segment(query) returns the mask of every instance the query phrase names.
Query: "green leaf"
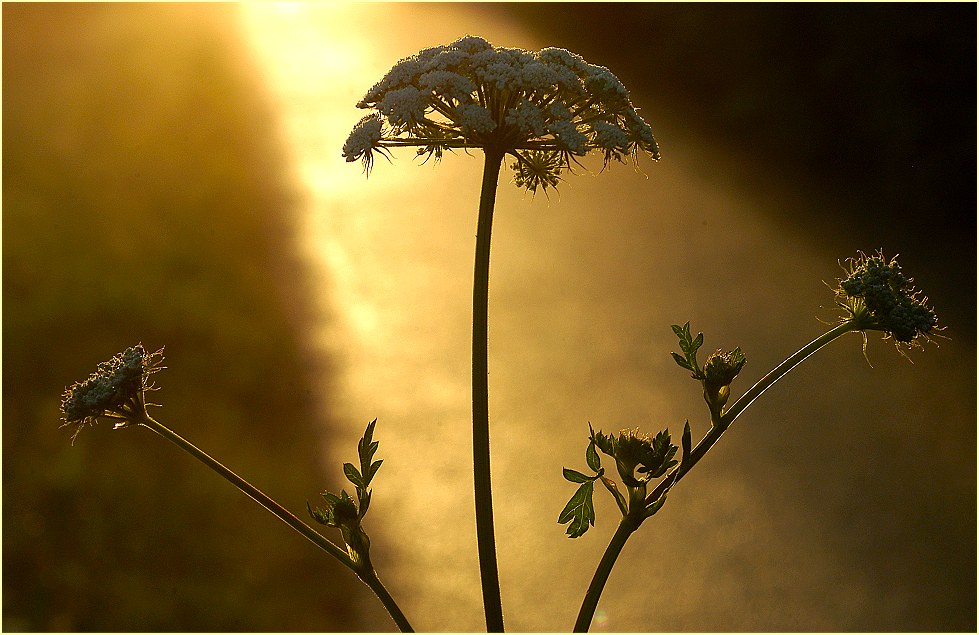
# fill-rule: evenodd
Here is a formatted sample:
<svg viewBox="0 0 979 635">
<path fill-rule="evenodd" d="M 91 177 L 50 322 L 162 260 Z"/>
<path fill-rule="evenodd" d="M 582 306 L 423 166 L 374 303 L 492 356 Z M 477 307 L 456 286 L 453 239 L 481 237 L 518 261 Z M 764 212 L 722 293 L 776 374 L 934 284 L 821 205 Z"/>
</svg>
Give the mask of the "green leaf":
<svg viewBox="0 0 979 635">
<path fill-rule="evenodd" d="M 358 492 L 359 496 L 359 501 L 358 518 L 363 519 L 369 507 L 370 502 L 371 498 L 371 490 L 362 490 Z"/>
<path fill-rule="evenodd" d="M 584 483 L 594 481 L 598 476 L 589 477 L 589 476 L 568 468 L 563 468 L 563 474 L 565 479 L 576 483 Z"/>
<path fill-rule="evenodd" d="M 675 352 L 671 352 L 672 356 L 678 365 L 683 368 L 690 371 L 694 371 L 694 369 L 688 361 L 682 356 Z"/>
<path fill-rule="evenodd" d="M 365 489 L 366 487 L 364 480 L 360 473 L 352 463 L 343 463 L 343 469 L 344 473 L 348 480 L 359 489 Z"/>
<path fill-rule="evenodd" d="M 702 333 L 698 333 L 696 337 L 692 338 L 690 332 L 690 325 L 687 321 L 682 327 L 676 325 L 672 325 L 672 329 L 677 336 L 679 341 L 679 345 L 684 354 L 683 356 L 676 353 L 671 353 L 676 363 L 683 368 L 691 371 L 695 379 L 702 380 L 704 375 L 696 359 L 698 349 L 702 346 L 704 337 Z"/>
<path fill-rule="evenodd" d="M 362 438 L 358 443 L 358 450 L 360 461 L 360 472 L 363 476 L 359 483 L 352 481 L 361 488 L 365 489 L 369 486 L 370 482 L 380 466 L 381 460 L 373 462 L 373 456 L 379 447 L 379 443 L 373 440 L 373 434 L 377 419 L 375 418 L 368 425 Z"/>
<path fill-rule="evenodd" d="M 692 352 L 696 352 L 703 344 L 704 336 L 702 332 L 699 332 L 697 336 L 693 341 L 690 346 Z"/>
<path fill-rule="evenodd" d="M 369 483 L 378 470 L 384 460 L 378 460 L 370 465 L 366 475 L 365 482 Z"/>
<path fill-rule="evenodd" d="M 593 502 L 594 481 L 590 480 L 581 484 L 578 489 L 569 501 L 559 516 L 558 524 L 570 523 L 566 530 L 566 532 L 570 538 L 577 538 L 584 534 L 590 526 L 594 526 L 595 514 Z"/>
<path fill-rule="evenodd" d="M 597 472 L 601 469 L 601 464 L 594 441 L 590 441 L 586 453 L 586 462 L 591 469 Z"/>
</svg>

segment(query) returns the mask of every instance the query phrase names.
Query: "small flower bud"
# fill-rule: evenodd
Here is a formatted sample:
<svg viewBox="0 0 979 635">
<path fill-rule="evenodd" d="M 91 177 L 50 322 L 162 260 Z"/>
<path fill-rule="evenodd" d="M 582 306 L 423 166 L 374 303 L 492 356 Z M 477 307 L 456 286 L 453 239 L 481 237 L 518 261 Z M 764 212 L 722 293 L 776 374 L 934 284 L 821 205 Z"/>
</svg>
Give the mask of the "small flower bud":
<svg viewBox="0 0 979 635">
<path fill-rule="evenodd" d="M 662 476 L 671 467 L 677 463 L 673 458 L 678 448 L 672 445 L 668 431 L 662 431 L 653 438 L 641 433 L 638 428 L 633 430 L 622 430 L 617 437 L 594 432 L 592 437 L 599 450 L 615 459 L 618 472 L 623 481 L 630 489 L 643 488 L 648 480 Z M 643 476 L 637 479 L 636 472 Z"/>
<path fill-rule="evenodd" d="M 733 351 L 725 353 L 720 350 L 716 351 L 709 356 L 704 364 L 703 371 L 704 377 L 703 382 L 705 399 L 713 412 L 718 415 L 730 396 L 730 385 L 744 366 L 747 360 L 739 347 Z"/>
</svg>

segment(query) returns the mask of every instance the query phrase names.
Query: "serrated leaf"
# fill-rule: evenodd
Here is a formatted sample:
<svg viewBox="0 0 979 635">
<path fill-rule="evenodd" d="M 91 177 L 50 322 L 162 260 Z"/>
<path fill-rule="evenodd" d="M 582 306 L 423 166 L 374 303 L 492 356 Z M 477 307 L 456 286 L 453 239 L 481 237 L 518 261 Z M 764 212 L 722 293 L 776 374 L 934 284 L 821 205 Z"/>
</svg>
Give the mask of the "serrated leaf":
<svg viewBox="0 0 979 635">
<path fill-rule="evenodd" d="M 364 480 L 360 473 L 352 463 L 343 463 L 343 469 L 344 473 L 348 480 L 359 489 L 365 488 Z"/>
<path fill-rule="evenodd" d="M 340 497 L 328 491 L 323 491 L 321 495 L 327 503 L 328 505 L 332 506 L 341 501 Z"/>
<path fill-rule="evenodd" d="M 591 469 L 597 472 L 601 469 L 600 457 L 598 455 L 594 441 L 590 441 L 586 453 L 586 462 Z"/>
<path fill-rule="evenodd" d="M 595 515 L 593 501 L 594 481 L 590 480 L 581 484 L 560 514 L 558 524 L 570 523 L 566 530 L 566 532 L 570 538 L 577 538 L 584 534 L 590 526 L 594 526 Z"/>
<path fill-rule="evenodd" d="M 590 477 L 584 474 L 568 468 L 563 468 L 563 475 L 566 480 L 577 483 L 584 483 L 592 481 L 599 477 L 596 476 Z"/>
</svg>

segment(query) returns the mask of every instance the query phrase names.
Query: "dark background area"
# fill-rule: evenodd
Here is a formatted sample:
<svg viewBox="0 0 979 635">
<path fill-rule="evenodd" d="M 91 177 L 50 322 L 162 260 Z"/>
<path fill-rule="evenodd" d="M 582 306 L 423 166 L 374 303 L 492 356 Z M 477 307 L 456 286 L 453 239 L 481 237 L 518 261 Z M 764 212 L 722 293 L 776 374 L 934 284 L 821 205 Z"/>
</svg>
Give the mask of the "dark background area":
<svg viewBox="0 0 979 635">
<path fill-rule="evenodd" d="M 73 446 L 59 425 L 58 405 L 64 386 L 85 378 L 99 361 L 141 340 L 151 351 L 165 344 L 169 370 L 157 376 L 167 403 L 165 420 L 296 511 L 321 488 L 320 437 L 333 426 L 314 406 L 331 393 L 305 334 L 313 320 L 308 279 L 292 248 L 296 200 L 274 137 L 275 119 L 234 30 L 234 5 L 3 5 L 3 631 L 310 631 L 363 629 L 377 611 L 374 598 L 332 559 L 322 555 L 195 462 L 142 430 L 85 429 Z M 760 179 L 758 167 L 834 203 L 794 209 L 792 224 L 819 239 L 845 233 L 860 244 L 895 252 L 929 292 L 956 346 L 974 347 L 976 296 L 976 8 L 974 4 L 764 4 L 519 4 L 472 5 L 474 34 L 482 12 L 500 13 L 534 28 L 549 41 L 609 67 L 650 106 L 643 111 L 656 130 L 656 103 L 685 114 L 686 125 L 745 159 L 744 179 Z M 975 630 L 975 578 L 962 578 L 941 624 L 929 623 L 922 630 Z M 975 570 L 975 543 L 953 556 Z M 951 543 L 975 535 L 975 525 L 954 531 Z"/>
<path fill-rule="evenodd" d="M 847 234 L 868 250 L 900 251 L 905 267 L 926 281 L 933 298 L 941 298 L 946 320 L 953 311 L 956 337 L 975 339 L 976 235 L 976 5 L 969 3 L 746 3 L 583 3 L 579 4 L 511 3 L 485 5 L 484 10 L 532 23 L 545 39 L 612 69 L 646 106 L 643 113 L 655 128 L 657 104 L 683 114 L 683 122 L 752 166 L 834 203 L 828 206 L 797 206 L 792 221 L 814 237 Z M 736 176 L 746 179 L 758 178 L 754 168 Z M 665 159 L 669 154 L 669 139 L 660 139 Z"/>
</svg>

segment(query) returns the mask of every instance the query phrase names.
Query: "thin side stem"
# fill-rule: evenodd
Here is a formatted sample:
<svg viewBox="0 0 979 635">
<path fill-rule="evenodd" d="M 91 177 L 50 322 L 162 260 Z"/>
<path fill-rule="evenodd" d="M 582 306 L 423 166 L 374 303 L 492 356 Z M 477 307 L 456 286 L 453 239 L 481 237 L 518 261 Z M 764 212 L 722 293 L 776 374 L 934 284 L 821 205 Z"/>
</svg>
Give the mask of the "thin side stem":
<svg viewBox="0 0 979 635">
<path fill-rule="evenodd" d="M 301 520 L 270 497 L 202 450 L 150 416 L 139 417 L 140 424 L 173 443 L 196 458 L 221 476 L 310 541 L 331 555 L 351 570 L 374 591 L 402 632 L 414 632 L 410 624 L 397 604 L 382 584 L 371 566 L 363 568 L 353 561 L 346 551 L 337 546 Z"/>
<path fill-rule="evenodd" d="M 779 380 L 803 361 L 823 347 L 847 333 L 859 330 L 851 320 L 840 324 L 818 337 L 785 360 L 761 379 L 738 399 L 732 406 L 724 411 L 720 418 L 721 425 L 714 425 L 705 436 L 693 449 L 688 460 L 663 479 L 646 499 L 647 504 L 657 500 L 693 467 L 721 437 L 726 429 L 759 397 Z"/>
<path fill-rule="evenodd" d="M 493 214 L 498 180 L 504 154 L 486 148 L 484 170 L 481 188 L 477 226 L 474 274 L 473 302 L 472 362 L 473 441 L 474 489 L 477 546 L 487 632 L 504 632 L 502 604 L 495 544 L 490 469 L 488 390 L 488 295 L 490 246 Z"/>
<path fill-rule="evenodd" d="M 782 377 L 807 358 L 826 345 L 845 334 L 849 332 L 859 330 L 851 319 L 843 322 L 814 340 L 792 355 L 770 372 L 745 393 L 731 406 L 722 414 L 722 420 L 725 427 L 731 424 L 749 405 Z"/>
<path fill-rule="evenodd" d="M 720 438 L 733 421 L 752 403 L 781 378 L 803 361 L 820 349 L 845 334 L 859 329 L 851 320 L 840 324 L 814 340 L 792 355 L 767 374 L 733 404 L 730 408 L 723 412 L 705 436 L 692 450 L 689 457 L 659 482 L 655 489 L 645 499 L 646 506 L 659 500 L 695 465 L 699 462 Z M 638 527 L 638 523 L 627 523 L 629 516 L 625 516 L 614 534 L 598 567 L 586 594 L 574 628 L 575 632 L 584 632 L 588 630 L 600 597 L 613 566 L 627 539 Z"/>
</svg>

